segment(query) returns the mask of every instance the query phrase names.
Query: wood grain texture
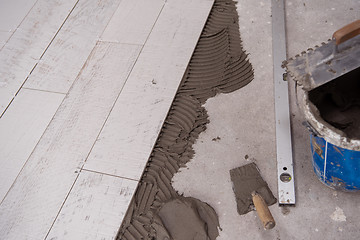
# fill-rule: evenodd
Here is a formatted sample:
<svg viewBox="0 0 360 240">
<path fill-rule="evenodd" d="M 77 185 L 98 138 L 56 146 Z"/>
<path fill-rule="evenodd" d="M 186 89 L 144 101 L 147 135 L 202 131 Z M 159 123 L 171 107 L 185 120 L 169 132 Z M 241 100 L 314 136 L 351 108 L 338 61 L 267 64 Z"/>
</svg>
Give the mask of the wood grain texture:
<svg viewBox="0 0 360 240">
<path fill-rule="evenodd" d="M 1 54 L 1 50 L 4 46 L 10 37 L 12 33 L 11 31 L 0 31 L 0 52 Z"/>
<path fill-rule="evenodd" d="M 123 43 L 134 44 L 144 44 L 166 0 L 123 0 L 120 4 L 118 8 L 105 30 L 101 37 L 101 41 L 107 41 Z"/>
<path fill-rule="evenodd" d="M 0 120 L 0 191 L 0 202 L 2 201 L 8 191 L 38 142 L 62 101 L 65 95 L 61 94 L 51 93 L 31 90 L 21 90 L 11 106 Z"/>
<path fill-rule="evenodd" d="M 77 0 L 56 0 L 52 1 L 44 0 L 38 0 L 26 17 L 7 43 L 1 50 L 0 55 L 0 115 L 12 100 L 34 67 L 64 21 L 75 4 Z"/>
<path fill-rule="evenodd" d="M 156 140 L 163 123 L 192 54 L 213 3 L 212 1 L 202 0 L 189 0 L 185 1 L 167 1 L 159 17 L 125 86 L 103 130 L 86 163 L 84 168 L 95 171 L 138 180 L 142 173 Z"/>
<path fill-rule="evenodd" d="M 80 0 L 69 17 L 64 24 L 49 48 L 44 55 L 34 70 L 29 77 L 24 86 L 26 88 L 37 89 L 56 92 L 67 93 L 97 41 L 104 30 L 110 19 L 117 8 L 121 0 Z"/>
<path fill-rule="evenodd" d="M 124 45 L 108 43 L 99 43 L 95 47 L 75 82 L 38 144 L 10 191 L 0 206 L 0 239 L 44 239 L 73 184 L 78 175 L 78 171 L 83 165 L 121 89 L 140 51 L 140 47 L 135 45 Z"/>
<path fill-rule="evenodd" d="M 37 0 L 1 0 L 0 5 L 0 31 L 10 31 L 14 32 L 31 9 L 34 5 Z"/>
<path fill-rule="evenodd" d="M 115 239 L 117 233 L 137 185 L 137 181 L 130 180 L 86 171 L 82 171 L 80 174 L 55 223 L 46 239 L 72 240 L 74 239 L 83 240 L 87 239 L 96 240 Z"/>
</svg>

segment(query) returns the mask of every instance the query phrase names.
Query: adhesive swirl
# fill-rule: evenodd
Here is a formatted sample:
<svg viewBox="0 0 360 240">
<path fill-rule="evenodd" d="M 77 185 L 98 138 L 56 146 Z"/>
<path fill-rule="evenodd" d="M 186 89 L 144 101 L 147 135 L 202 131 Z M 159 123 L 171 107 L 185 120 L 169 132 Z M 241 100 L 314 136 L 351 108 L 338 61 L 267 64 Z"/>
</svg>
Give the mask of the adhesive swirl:
<svg viewBox="0 0 360 240">
<path fill-rule="evenodd" d="M 211 206 L 195 198 L 180 196 L 170 184 L 174 174 L 191 160 L 194 154 L 193 145 L 200 133 L 204 131 L 209 120 L 206 110 L 202 105 L 210 98 L 219 93 L 229 93 L 239 89 L 248 84 L 253 78 L 253 70 L 242 47 L 239 30 L 238 17 L 234 0 L 215 0 L 214 4 L 203 30 L 173 102 L 145 169 L 135 194 L 118 233 L 117 239 L 126 240 L 154 239 L 161 240 L 179 240 L 202 239 L 214 240 L 218 236 L 219 221 L 216 213 Z"/>
</svg>

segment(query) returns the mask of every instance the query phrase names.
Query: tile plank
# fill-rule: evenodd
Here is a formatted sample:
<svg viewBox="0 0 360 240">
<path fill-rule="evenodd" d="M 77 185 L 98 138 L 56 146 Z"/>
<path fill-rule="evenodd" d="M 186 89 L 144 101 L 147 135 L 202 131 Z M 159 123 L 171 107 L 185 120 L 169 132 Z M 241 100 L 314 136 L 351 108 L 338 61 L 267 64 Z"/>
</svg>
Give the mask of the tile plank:
<svg viewBox="0 0 360 240">
<path fill-rule="evenodd" d="M 0 31 L 0 53 L 1 51 L 1 50 L 6 43 L 10 37 L 12 33 L 11 31 Z"/>
<path fill-rule="evenodd" d="M 213 1 L 201 0 L 187 0 L 185 1 L 168 1 L 165 5 L 154 28 L 150 35 L 134 68 L 119 98 L 84 167 L 86 169 L 138 180 L 140 177 L 160 131 L 163 123 L 192 54 L 212 6 Z"/>
<path fill-rule="evenodd" d="M 121 0 L 80 0 L 67 20 L 64 24 L 49 48 L 44 55 L 34 70 L 29 77 L 24 86 L 26 88 L 37 89 L 56 92 L 67 93 L 77 76 L 90 53 L 118 6 Z"/>
<path fill-rule="evenodd" d="M 1 0 L 0 7 L 0 31 L 10 31 L 14 32 L 21 22 L 25 17 L 34 5 L 37 0 Z"/>
<path fill-rule="evenodd" d="M 4 116 L 0 120 L 0 202 L 2 201 L 8 191 L 38 142 L 62 101 L 65 95 L 61 94 L 29 90 L 21 90 L 17 97 L 12 104 L 10 108 L 8 108 Z"/>
<path fill-rule="evenodd" d="M 34 6 L 27 15 L 19 27 L 14 33 L 11 38 L 0 51 L 0 115 L 1 115 L 21 87 L 43 53 L 51 41 L 73 7 L 76 3 L 76 0 L 56 0 L 52 1 L 44 0 L 38 0 Z"/>
<path fill-rule="evenodd" d="M 135 45 L 124 45 L 111 43 L 99 42 L 91 53 L 81 72 L 45 132 L 31 156 L 6 197 L 0 206 L 0 239 L 44 239 L 73 184 L 78 175 L 78 171 L 83 165 L 127 78 L 140 51 L 140 47 Z"/>
<path fill-rule="evenodd" d="M 107 41 L 123 43 L 134 44 L 144 44 L 166 0 L 123 0 L 120 4 L 118 8 L 105 30 L 101 37 L 101 41 Z"/>
<path fill-rule="evenodd" d="M 89 239 L 96 240 L 115 239 L 118 230 L 120 226 L 134 192 L 137 186 L 137 181 L 130 180 L 86 171 L 82 171 L 80 174 L 55 223 L 46 239 L 57 239 L 68 240 L 76 239 L 81 240 Z"/>
</svg>

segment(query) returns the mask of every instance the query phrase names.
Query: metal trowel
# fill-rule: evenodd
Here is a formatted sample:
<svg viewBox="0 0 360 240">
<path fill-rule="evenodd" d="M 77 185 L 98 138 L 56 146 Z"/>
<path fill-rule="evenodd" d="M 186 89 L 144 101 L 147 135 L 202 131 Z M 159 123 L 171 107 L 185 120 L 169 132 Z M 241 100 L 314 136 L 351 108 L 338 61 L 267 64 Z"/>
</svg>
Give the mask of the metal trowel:
<svg viewBox="0 0 360 240">
<path fill-rule="evenodd" d="M 255 163 L 250 163 L 243 166 L 230 170 L 230 174 L 237 203 L 237 210 L 240 215 L 248 213 L 250 211 L 255 209 L 265 229 L 272 229 L 275 225 L 275 221 L 267 205 L 271 205 L 277 202 L 276 198 L 273 195 L 266 182 L 262 178 L 258 169 Z"/>
<path fill-rule="evenodd" d="M 334 33 L 332 38 L 327 43 L 323 43 L 321 47 L 317 46 L 314 49 L 310 48 L 295 57 L 283 62 L 283 67 L 286 67 L 288 72 L 292 77 L 304 90 L 309 91 L 335 79 L 351 71 L 360 67 L 360 19 L 345 26 Z"/>
</svg>

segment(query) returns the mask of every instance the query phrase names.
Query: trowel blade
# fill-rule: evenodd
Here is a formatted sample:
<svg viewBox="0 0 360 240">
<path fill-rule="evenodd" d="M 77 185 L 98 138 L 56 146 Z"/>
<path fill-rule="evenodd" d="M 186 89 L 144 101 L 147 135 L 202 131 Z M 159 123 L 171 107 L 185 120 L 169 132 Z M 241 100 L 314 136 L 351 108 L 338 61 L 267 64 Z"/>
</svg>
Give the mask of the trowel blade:
<svg viewBox="0 0 360 240">
<path fill-rule="evenodd" d="M 267 205 L 271 205 L 277 202 L 277 200 L 274 196 L 266 183 L 261 176 L 257 166 L 255 163 L 250 163 L 243 166 L 230 170 L 230 174 L 236 199 L 238 212 L 240 215 L 245 214 L 252 210 L 253 210 L 252 192 L 257 192 L 263 198 Z"/>
<path fill-rule="evenodd" d="M 360 67 L 360 35 L 359 35 L 337 46 L 334 40 L 330 40 L 326 43 L 324 43 L 319 47 L 315 47 L 315 49 L 309 49 L 305 53 L 305 51 L 295 57 L 283 62 L 283 67 L 287 67 L 287 72 L 290 73 L 291 77 L 301 85 L 304 90 L 309 91 L 343 75 L 359 67 Z"/>
</svg>

